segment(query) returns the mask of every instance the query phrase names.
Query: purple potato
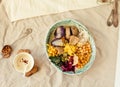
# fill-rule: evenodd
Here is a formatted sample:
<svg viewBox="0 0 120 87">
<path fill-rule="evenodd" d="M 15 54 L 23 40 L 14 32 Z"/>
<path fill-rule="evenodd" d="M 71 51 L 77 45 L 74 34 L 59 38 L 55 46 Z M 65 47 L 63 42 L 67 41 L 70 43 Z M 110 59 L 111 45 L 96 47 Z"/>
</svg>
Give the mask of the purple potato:
<svg viewBox="0 0 120 87">
<path fill-rule="evenodd" d="M 77 27 L 73 26 L 71 26 L 72 35 L 73 35 L 77 36 L 79 33 L 79 31 Z"/>
<path fill-rule="evenodd" d="M 66 39 L 69 39 L 71 34 L 71 32 L 70 27 L 66 27 L 66 31 L 65 35 Z"/>
<path fill-rule="evenodd" d="M 57 27 L 54 34 L 55 38 L 63 38 L 61 37 L 65 36 L 65 30 L 63 26 L 58 26 L 60 27 Z"/>
<path fill-rule="evenodd" d="M 64 44 L 61 38 L 56 38 L 50 43 L 54 46 L 59 46 L 57 47 L 61 46 L 64 46 Z"/>
</svg>

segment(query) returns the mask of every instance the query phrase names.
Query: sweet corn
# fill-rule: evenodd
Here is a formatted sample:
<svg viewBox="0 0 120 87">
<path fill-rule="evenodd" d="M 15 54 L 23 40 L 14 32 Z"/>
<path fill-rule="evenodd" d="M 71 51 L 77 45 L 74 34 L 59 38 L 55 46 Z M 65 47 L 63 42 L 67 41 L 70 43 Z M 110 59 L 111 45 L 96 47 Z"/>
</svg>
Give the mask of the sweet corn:
<svg viewBox="0 0 120 87">
<path fill-rule="evenodd" d="M 65 44 L 64 52 L 68 53 L 69 55 L 73 55 L 76 51 L 76 46 L 71 45 L 67 43 L 68 44 Z"/>
<path fill-rule="evenodd" d="M 48 46 L 48 55 L 51 56 L 57 56 L 58 54 L 58 53 L 57 49 L 54 49 L 56 48 L 50 45 L 46 45 Z"/>
</svg>

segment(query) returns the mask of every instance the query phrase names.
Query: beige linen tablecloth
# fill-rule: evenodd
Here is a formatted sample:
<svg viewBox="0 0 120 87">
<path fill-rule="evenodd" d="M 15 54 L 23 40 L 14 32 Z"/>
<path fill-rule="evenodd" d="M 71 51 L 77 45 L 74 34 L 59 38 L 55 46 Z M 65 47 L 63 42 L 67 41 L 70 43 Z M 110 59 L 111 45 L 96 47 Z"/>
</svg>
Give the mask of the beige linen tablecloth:
<svg viewBox="0 0 120 87">
<path fill-rule="evenodd" d="M 9 44 L 12 46 L 13 50 L 11 57 L 8 59 L 2 58 L 2 55 L 0 58 L 0 87 L 114 87 L 115 71 L 117 52 L 118 32 L 118 28 L 110 27 L 106 26 L 106 20 L 110 12 L 111 11 L 110 6 L 106 5 L 104 6 L 100 6 L 100 7 L 83 10 L 77 10 L 65 12 L 57 14 L 49 15 L 38 17 L 18 21 L 11 23 L 7 16 L 5 11 L 4 10 L 3 6 L 0 6 L 0 51 L 5 44 Z M 59 20 L 63 19 L 65 18 L 71 18 L 76 20 L 80 22 L 85 25 L 92 34 L 95 40 L 97 50 L 96 59 L 94 63 L 91 68 L 87 71 L 80 75 L 75 75 L 71 76 L 69 75 L 65 75 L 52 66 L 50 62 L 49 62 L 45 52 L 45 41 L 47 33 L 49 30 L 50 26 L 54 23 Z M 23 77 L 23 74 L 16 72 L 12 64 L 13 64 L 13 60 L 16 53 L 19 49 L 30 49 L 37 65 L 38 65 L 39 69 L 39 71 L 30 77 Z"/>
</svg>

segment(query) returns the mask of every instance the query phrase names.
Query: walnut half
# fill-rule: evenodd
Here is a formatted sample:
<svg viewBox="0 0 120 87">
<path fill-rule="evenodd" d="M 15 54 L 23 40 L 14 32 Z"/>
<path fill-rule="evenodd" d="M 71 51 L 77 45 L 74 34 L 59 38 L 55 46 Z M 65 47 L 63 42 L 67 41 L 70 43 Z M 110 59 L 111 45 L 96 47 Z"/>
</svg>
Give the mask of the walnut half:
<svg viewBox="0 0 120 87">
<path fill-rule="evenodd" d="M 12 47 L 9 45 L 5 45 L 2 50 L 2 55 L 5 59 L 6 58 L 10 57 L 12 51 Z"/>
</svg>

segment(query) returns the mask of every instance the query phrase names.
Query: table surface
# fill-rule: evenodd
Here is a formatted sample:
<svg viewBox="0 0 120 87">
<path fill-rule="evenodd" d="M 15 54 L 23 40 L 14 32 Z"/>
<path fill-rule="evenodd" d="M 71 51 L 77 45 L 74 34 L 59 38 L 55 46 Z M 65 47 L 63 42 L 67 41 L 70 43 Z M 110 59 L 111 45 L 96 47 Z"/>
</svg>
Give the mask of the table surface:
<svg viewBox="0 0 120 87">
<path fill-rule="evenodd" d="M 1 42 L 0 47 L 1 49 L 3 44 L 9 44 L 7 43 L 13 44 L 14 51 L 12 55 L 12 57 L 14 56 L 18 49 L 26 47 L 27 48 L 29 48 L 33 50 L 33 56 L 37 57 L 42 56 L 40 57 L 45 57 L 45 55 L 43 52 L 45 52 L 45 50 L 43 44 L 45 44 L 40 41 L 44 42 L 45 37 L 42 36 L 46 35 L 46 33 L 42 33 L 47 31 L 43 29 L 41 31 L 40 29 L 42 25 L 45 29 L 47 29 L 55 22 L 60 19 L 66 18 L 68 14 L 69 16 L 69 18 L 74 18 L 81 22 L 90 28 L 93 28 L 94 30 L 95 31 L 90 30 L 93 32 L 97 31 L 94 26 L 87 24 L 86 23 L 86 18 L 82 15 L 85 15 L 91 17 L 85 13 L 90 13 L 90 15 L 95 15 L 95 13 L 97 17 L 92 17 L 96 20 L 99 20 L 98 17 L 101 17 L 101 20 L 99 21 L 106 21 L 102 19 L 103 16 L 106 20 L 107 17 L 104 16 L 107 16 L 102 14 L 98 11 L 97 11 L 98 9 L 103 12 L 106 12 L 107 15 L 110 13 L 105 11 L 107 8 L 110 12 L 110 6 L 108 9 L 105 5 L 105 10 L 103 10 L 102 6 L 99 8 L 94 8 L 90 10 L 88 9 L 84 11 L 83 10 L 73 11 L 62 13 L 63 14 L 49 15 L 47 16 L 30 19 L 18 21 L 11 24 L 7 17 L 3 19 L 3 22 L 0 21 L 1 24 L 3 24 L 3 26 L 8 26 L 3 28 L 5 28 L 4 30 L 1 25 L 0 27 L 3 31 L 5 35 L 4 35 L 0 32 L 1 35 L 3 35 L 3 37 L 0 41 Z M 61 75 L 58 77 L 62 80 L 64 76 L 67 79 L 71 79 L 72 81 L 72 78 L 61 74 L 61 73 L 57 71 L 51 66 L 48 65 L 50 65 L 48 61 L 47 63 L 46 61 L 47 65 L 41 63 L 46 60 L 47 61 L 46 59 L 41 58 L 41 60 L 37 58 L 34 59 L 38 60 L 35 62 L 40 66 L 43 66 L 41 67 L 40 67 L 40 71 L 36 74 L 31 77 L 32 78 L 20 78 L 21 76 L 21 74 L 17 73 L 13 68 L 12 63 L 12 59 L 14 59 L 10 57 L 10 59 L 6 60 L 0 60 L 1 66 L 2 66 L 1 69 L 6 71 L 6 72 L 2 71 L 0 73 L 1 74 L 0 77 L 4 79 L 4 81 L 0 81 L 0 83 L 4 83 L 0 86 L 3 87 L 4 87 L 6 82 L 8 82 L 9 83 L 5 85 L 8 86 L 15 87 L 14 81 L 17 82 L 18 82 L 18 80 L 23 80 L 24 79 L 24 82 L 22 81 L 19 83 L 25 83 L 25 81 L 27 85 L 25 85 L 25 87 L 29 87 L 28 86 L 28 84 L 32 83 L 33 85 L 37 83 L 38 82 L 41 82 L 41 80 L 42 79 L 44 83 L 47 81 L 53 85 L 54 81 L 52 82 L 50 78 L 44 76 L 48 75 L 55 80 L 60 80 L 54 76 L 56 76 Z M 91 80 L 91 86 L 93 85 L 92 82 L 96 81 L 94 85 L 97 85 L 93 87 L 98 87 L 97 84 L 97 83 L 102 86 L 102 82 L 100 83 L 98 82 L 99 80 L 100 79 L 94 80 L 90 75 L 96 74 L 90 70 L 89 71 L 84 74 L 83 73 L 82 79 L 78 79 L 78 77 L 76 76 L 74 76 L 76 81 L 78 80 L 85 80 L 85 78 L 87 82 L 90 82 Z M 120 67 L 119 69 L 120 63 L 120 48 L 119 43 L 120 45 L 120 40 L 119 40 L 118 45 L 118 53 L 116 65 L 117 66 L 116 73 L 115 83 L 115 87 L 120 87 L 120 83 L 119 85 L 120 79 Z M 112 28 L 114 29 L 114 27 L 107 28 L 104 24 L 105 23 L 101 23 L 106 29 L 106 31 L 112 34 L 113 31 L 114 33 L 114 37 L 117 30 L 112 30 L 111 30 Z M 29 32 L 29 27 L 32 28 L 32 36 Z M 44 39 L 40 38 L 41 40 L 42 41 L 34 39 L 34 37 L 36 38 L 43 37 L 43 38 Z M 9 70 L 5 69 L 2 69 L 6 67 L 2 67 L 7 65 Z M 100 62 L 96 61 L 96 62 L 93 66 L 93 68 L 95 67 L 95 64 L 99 63 L 100 65 Z M 32 40 L 34 41 L 30 43 L 24 43 L 27 41 L 30 42 L 30 40 Z M 44 51 L 40 53 L 36 51 L 38 50 L 40 51 L 41 49 Z M 21 40 L 20 37 L 19 36 L 24 37 L 26 38 L 22 39 Z M 20 43 L 22 44 L 16 47 L 17 43 L 18 44 Z M 11 75 L 8 73 L 7 72 L 8 71 L 12 72 Z M 31 82 L 33 78 L 36 82 Z M 89 22 L 92 22 L 91 19 L 88 19 Z M 119 31 L 119 39 L 120 39 L 120 29 Z M 38 31 L 34 28 L 38 28 L 39 31 Z M 100 33 L 104 35 L 100 30 L 99 31 Z M 36 78 L 40 76 L 41 79 L 40 79 Z M 110 84 L 114 82 L 111 81 L 115 81 L 113 80 L 109 80 L 112 82 Z M 81 15 L 79 15 L 79 11 L 81 12 Z M 45 24 L 38 24 L 42 22 Z M 13 38 L 14 39 L 9 39 L 9 37 Z M 88 73 L 88 72 L 91 72 L 89 76 Z M 108 87 L 113 87 L 113 85 L 113 84 L 112 85 Z M 15 29 L 19 32 L 17 32 L 13 29 Z M 33 46 L 32 44 L 35 44 L 36 46 Z M 82 82 L 80 83 L 84 84 L 86 83 Z M 109 32 L 107 29 L 111 29 L 110 30 Z M 31 48 L 29 44 L 30 44 L 32 45 Z M 68 84 L 68 81 L 66 81 L 65 86 L 67 82 Z M 4 16 L 8 16 L 5 14 L 4 14 Z M 102 15 L 102 17 L 100 16 L 98 14 Z M 15 36 L 10 34 L 15 34 Z M 51 69 L 55 71 L 54 72 L 52 71 L 51 70 Z M 111 75 L 109 74 L 109 72 L 107 76 Z M 106 82 L 106 86 L 108 86 L 107 83 Z M 3 9 L 1 6 L 0 9 Z M 119 15 L 119 20 L 120 18 L 120 14 Z M 20 40 L 17 40 L 18 37 Z M 103 79 L 107 82 L 109 82 L 105 80 L 106 79 Z M 89 87 L 87 84 L 86 87 Z M 0 17 L 1 19 L 2 21 L 2 17 Z M 98 78 L 97 76 L 94 78 Z M 95 22 L 91 23 L 94 24 Z M 100 27 L 99 23 L 98 26 Z M 96 69 L 91 69 L 93 70 L 96 71 L 94 70 Z M 42 72 L 47 71 L 44 73 Z M 114 78 L 114 75 L 113 77 L 110 78 Z M 34 26 L 34 27 L 32 26 L 33 24 Z M 27 27 L 28 29 L 28 30 L 26 29 Z M 23 41 L 23 43 L 20 42 Z M 2 63 L 3 61 L 4 63 L 4 64 Z M 114 72 L 111 73 L 114 74 Z M 11 78 L 8 78 L 9 76 Z M 48 85 L 47 82 L 46 85 Z M 37 35 L 35 34 L 38 33 Z M 47 66 L 47 70 L 46 67 L 46 66 Z M 100 72 L 99 69 L 98 71 Z M 16 80 L 17 77 L 18 79 Z M 120 8 L 119 11 L 120 12 Z M 100 29 L 99 27 L 98 29 Z M 118 29 L 117 27 L 116 29 Z M 35 47 L 37 46 L 37 48 Z M 109 63 L 108 61 L 107 63 Z M 99 66 L 98 68 L 100 68 Z M 44 67 L 45 69 L 43 69 Z M 107 69 L 106 67 L 105 69 Z M 14 77 L 12 76 L 14 75 Z M 42 83 L 41 85 L 43 85 Z M 70 86 L 69 84 L 68 86 Z M 48 22 L 50 23 L 47 23 Z M 5 31 L 6 30 L 8 31 Z M 17 33 L 19 34 L 16 34 Z M 30 37 L 27 37 L 28 36 Z M 116 42 L 116 39 L 115 40 Z M 27 45 L 24 45 L 25 44 Z M 39 46 L 40 45 L 42 46 Z M 38 62 L 39 61 L 41 62 Z M 114 70 L 114 67 L 113 68 Z"/>
</svg>

